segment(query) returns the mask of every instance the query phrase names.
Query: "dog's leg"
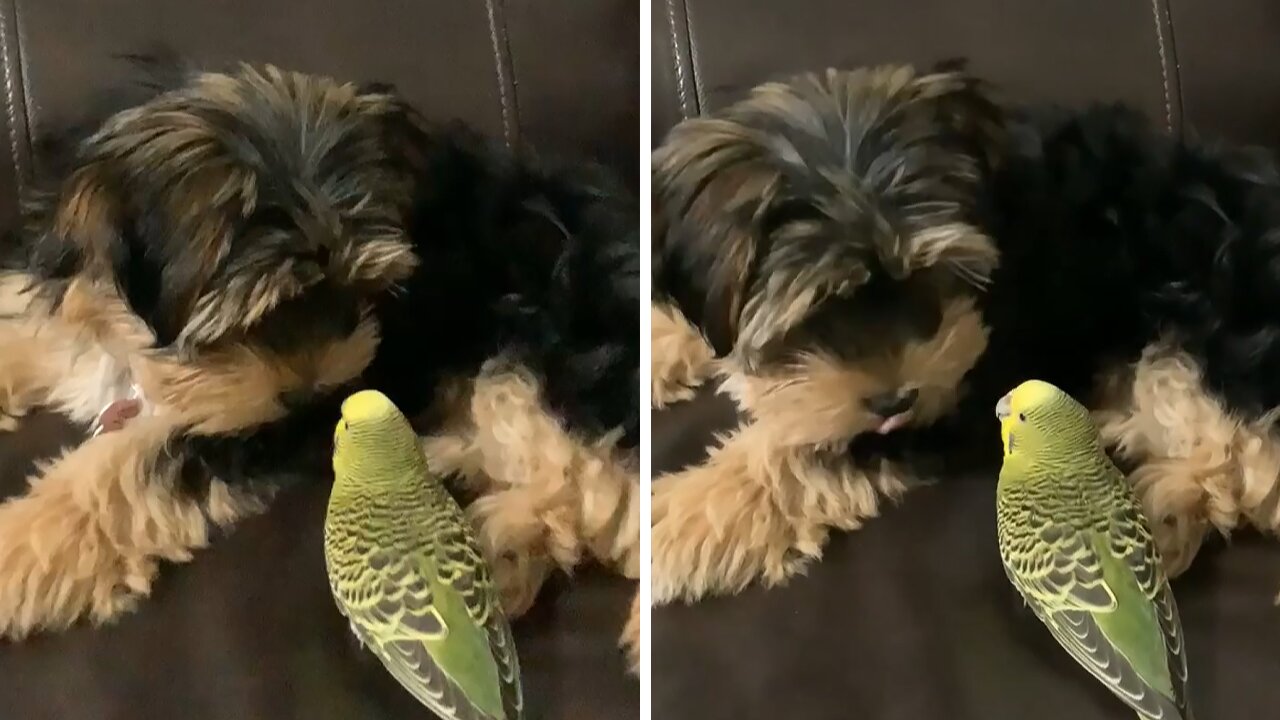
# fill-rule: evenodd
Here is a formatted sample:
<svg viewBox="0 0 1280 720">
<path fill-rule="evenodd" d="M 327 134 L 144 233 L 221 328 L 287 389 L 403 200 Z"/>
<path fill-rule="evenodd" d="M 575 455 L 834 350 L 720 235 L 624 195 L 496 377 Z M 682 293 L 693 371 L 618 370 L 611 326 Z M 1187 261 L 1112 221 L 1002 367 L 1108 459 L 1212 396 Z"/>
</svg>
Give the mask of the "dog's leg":
<svg viewBox="0 0 1280 720">
<path fill-rule="evenodd" d="M 697 388 L 712 374 L 714 367 L 714 353 L 707 341 L 676 307 L 666 303 L 652 303 L 651 308 L 652 328 L 651 332 L 652 408 L 659 408 L 692 398 Z"/>
<path fill-rule="evenodd" d="M 639 467 L 633 454 L 618 449 L 616 433 L 588 442 L 570 432 L 546 409 L 536 382 L 520 369 L 493 363 L 479 374 L 445 423 L 442 432 L 424 440 L 424 451 L 434 472 L 460 477 L 467 488 L 480 496 L 467 508 L 492 563 L 509 612 L 521 614 L 530 606 L 547 575 L 555 566 L 569 572 L 588 554 L 633 579 L 639 575 Z"/>
<path fill-rule="evenodd" d="M 1095 413 L 1104 440 L 1116 453 L 1123 464 L 1134 466 L 1128 477 L 1142 502 L 1170 575 L 1180 574 L 1191 564 L 1210 529 L 1227 535 L 1243 520 L 1250 520 L 1267 532 L 1280 529 L 1280 516 L 1276 513 L 1277 482 L 1280 477 L 1280 447 L 1275 438 L 1272 418 L 1250 423 L 1235 417 L 1203 386 L 1200 368 L 1192 357 L 1163 345 L 1149 347 L 1138 364 L 1115 372 L 1106 377 Z"/>
<path fill-rule="evenodd" d="M 134 606 L 139 599 L 148 594 L 160 560 L 180 562 L 190 559 L 193 550 L 206 546 L 214 525 L 226 525 L 263 508 L 260 498 L 232 490 L 220 481 L 213 481 L 206 497 L 189 497 L 178 489 L 179 462 L 164 453 L 174 429 L 170 421 L 160 417 L 135 418 L 121 430 L 97 436 L 39 470 L 28 494 L 0 503 L 0 636 L 18 638 L 42 629 L 59 630 L 86 616 L 96 623 L 106 623 Z"/>
<path fill-rule="evenodd" d="M 758 579 L 771 587 L 784 582 L 820 555 L 830 528 L 852 530 L 879 513 L 880 496 L 897 497 L 907 488 L 898 468 L 888 465 L 860 469 L 843 453 L 820 451 L 810 446 L 779 446 L 769 428 L 757 421 L 724 438 L 703 463 L 653 481 L 652 584 L 654 602 L 692 601 L 706 595 L 736 593 Z"/>
</svg>

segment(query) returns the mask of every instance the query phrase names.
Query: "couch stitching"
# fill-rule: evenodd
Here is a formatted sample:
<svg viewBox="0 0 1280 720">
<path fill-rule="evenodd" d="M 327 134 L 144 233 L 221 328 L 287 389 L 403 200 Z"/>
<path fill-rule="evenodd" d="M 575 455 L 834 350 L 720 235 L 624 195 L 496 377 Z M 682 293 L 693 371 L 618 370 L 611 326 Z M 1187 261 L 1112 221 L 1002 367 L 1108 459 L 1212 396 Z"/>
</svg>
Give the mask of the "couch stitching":
<svg viewBox="0 0 1280 720">
<path fill-rule="evenodd" d="M 693 13 L 692 7 L 686 1 L 685 11 L 686 30 L 690 52 L 690 73 L 694 82 L 695 95 L 700 113 L 706 106 L 706 98 L 701 75 L 698 71 L 700 54 L 698 47 L 695 41 Z"/>
<path fill-rule="evenodd" d="M 25 181 L 23 169 L 20 164 L 20 156 L 18 136 L 16 103 L 15 90 L 13 82 L 13 69 L 10 60 L 10 53 L 8 13 L 4 9 L 0 9 L 0 52 L 3 56 L 6 111 L 8 118 L 8 130 L 10 150 L 15 174 L 15 186 L 21 195 Z M 9 5 L 15 7 L 16 1 Z"/>
<path fill-rule="evenodd" d="M 689 101 L 683 64 L 680 60 L 680 55 L 675 8 L 675 0 L 666 0 L 668 25 L 672 46 L 672 58 L 677 79 L 677 90 L 682 116 L 687 119 L 691 116 L 688 108 Z"/>
<path fill-rule="evenodd" d="M 1165 41 L 1161 25 L 1161 18 L 1159 10 L 1159 0 L 1151 0 L 1151 5 L 1157 41 L 1165 104 L 1167 130 L 1173 132 L 1173 110 L 1169 82 L 1167 56 Z"/>
<path fill-rule="evenodd" d="M 515 147 L 519 140 L 514 82 L 514 69 L 511 63 L 510 52 L 505 23 L 505 16 L 498 7 L 502 0 L 486 0 L 486 8 L 490 30 L 491 45 L 493 49 L 501 102 L 504 136 L 508 147 Z"/>
<path fill-rule="evenodd" d="M 21 84 L 20 88 L 25 114 L 28 164 L 34 164 L 32 142 L 32 138 L 38 137 L 39 129 L 38 107 L 30 87 L 30 73 L 26 71 L 29 66 L 27 55 L 28 44 L 27 38 L 19 9 L 20 0 L 13 0 L 15 26 L 16 30 L 15 37 L 17 48 L 16 56 L 20 70 L 19 77 Z"/>
</svg>

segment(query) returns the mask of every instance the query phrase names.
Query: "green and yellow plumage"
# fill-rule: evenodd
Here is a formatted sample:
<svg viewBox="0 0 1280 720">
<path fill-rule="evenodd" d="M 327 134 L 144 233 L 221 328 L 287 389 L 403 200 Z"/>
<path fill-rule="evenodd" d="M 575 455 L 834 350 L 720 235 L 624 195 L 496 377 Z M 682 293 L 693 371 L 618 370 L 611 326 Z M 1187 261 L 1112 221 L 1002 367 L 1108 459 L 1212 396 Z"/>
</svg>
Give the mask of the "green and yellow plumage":
<svg viewBox="0 0 1280 720">
<path fill-rule="evenodd" d="M 998 544 L 1009 579 L 1061 646 L 1080 664 L 1146 720 L 1193 720 L 1187 696 L 1187 668 L 1183 634 L 1175 601 L 1144 514 L 1120 472 L 1106 455 L 1087 409 L 1051 384 L 1033 380 L 1020 385 L 997 404 L 1004 454 L 997 495 Z"/>
<path fill-rule="evenodd" d="M 362 391 L 346 399 L 334 438 L 335 480 L 325 524 L 325 557 L 335 601 L 357 636 L 410 693 L 445 720 L 517 720 L 522 717 L 522 695 L 516 647 L 483 556 L 461 510 L 438 478 L 430 475 L 410 423 L 387 397 L 375 391 Z"/>
</svg>

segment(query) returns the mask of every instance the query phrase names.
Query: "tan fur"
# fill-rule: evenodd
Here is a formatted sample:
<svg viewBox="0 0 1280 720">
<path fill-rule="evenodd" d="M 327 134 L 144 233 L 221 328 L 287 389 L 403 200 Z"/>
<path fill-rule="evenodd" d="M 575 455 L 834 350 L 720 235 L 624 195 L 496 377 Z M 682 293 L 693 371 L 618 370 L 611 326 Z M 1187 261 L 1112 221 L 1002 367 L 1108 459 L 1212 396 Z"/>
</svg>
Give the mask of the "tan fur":
<svg viewBox="0 0 1280 720">
<path fill-rule="evenodd" d="M 234 430 L 281 417 L 285 412 L 278 400 L 279 394 L 302 389 L 332 387 L 357 376 L 372 359 L 378 345 L 378 328 L 372 320 L 363 321 L 351 336 L 309 349 L 292 356 L 269 355 L 258 349 L 235 345 L 188 360 L 150 350 L 154 337 L 113 291 L 79 277 L 73 280 L 56 310 L 24 290 L 29 280 L 16 274 L 0 281 L 0 309 L 14 307 L 24 311 L 20 317 L 0 320 L 0 343 L 5 349 L 4 361 L 0 363 L 0 406 L 7 414 L 20 416 L 33 406 L 50 406 L 87 425 L 106 404 L 120 396 L 135 382 L 159 413 L 177 413 L 173 421 L 205 434 Z"/>
<path fill-rule="evenodd" d="M 864 411 L 861 398 L 896 387 L 913 386 L 921 391 L 910 422 L 927 425 L 954 407 L 961 379 L 986 349 L 988 332 L 970 298 L 948 303 L 937 333 L 927 340 L 908 345 L 897 357 L 851 365 L 823 355 L 807 354 L 782 373 L 756 376 L 729 361 L 721 387 L 752 417 L 742 428 L 723 438 L 704 463 L 653 481 L 653 601 L 693 600 L 710 593 L 736 593 L 758 578 L 771 586 L 782 582 L 820 555 L 830 528 L 853 529 L 879 512 L 878 495 L 897 496 L 906 490 L 907 482 L 892 466 L 855 468 L 844 453 L 846 443 L 860 433 L 871 431 L 878 421 Z"/>
<path fill-rule="evenodd" d="M 1227 535 L 1244 521 L 1268 533 L 1280 530 L 1280 443 L 1276 440 L 1275 411 L 1257 421 L 1244 421 L 1228 413 L 1220 401 L 1204 389 L 1200 368 L 1192 357 L 1160 342 L 1148 348 L 1135 366 L 1114 371 L 1105 380 L 1095 415 L 1105 442 L 1116 449 L 1122 460 L 1138 465 L 1128 477 L 1142 501 L 1170 574 L 1178 574 L 1190 565 L 1210 529 Z"/>
<path fill-rule="evenodd" d="M 928 340 L 908 345 L 897 357 L 874 359 L 854 365 L 820 354 L 806 354 L 783 371 L 773 374 L 750 374 L 740 365 L 729 362 L 724 366 L 728 372 L 720 389 L 735 398 L 739 406 L 756 418 L 767 419 L 773 432 L 770 441 L 779 446 L 836 445 L 873 428 L 880 421 L 865 410 L 860 399 L 897 387 L 916 387 L 920 393 L 911 418 L 917 424 L 928 424 L 953 408 L 957 399 L 955 392 L 962 378 L 986 349 L 988 332 L 970 298 L 950 302 L 943 310 L 943 319 L 937 332 Z"/>
<path fill-rule="evenodd" d="M 955 222 L 936 225 L 930 225 L 908 236 L 904 264 L 911 270 L 943 265 L 952 270 L 960 277 L 977 286 L 986 286 L 990 281 L 990 277 L 999 264 L 999 253 L 992 239 L 970 223 Z"/>
<path fill-rule="evenodd" d="M 202 434 L 227 432 L 283 417 L 286 411 L 279 401 L 280 394 L 306 389 L 319 390 L 335 386 L 359 375 L 372 359 L 378 345 L 378 328 L 371 319 L 360 324 L 351 336 L 314 347 L 294 355 L 272 355 L 244 346 L 234 346 L 223 351 L 210 352 L 193 362 L 181 362 L 174 358 L 158 358 L 135 366 L 136 379 L 153 401 L 182 415 L 193 431 Z"/>
<path fill-rule="evenodd" d="M 278 398 L 286 391 L 333 386 L 358 375 L 372 358 L 378 339 L 376 324 L 366 320 L 351 337 L 290 356 L 276 356 L 236 345 L 188 360 L 151 350 L 152 336 L 112 290 L 81 276 L 73 280 L 56 309 L 28 290 L 29 279 L 13 274 L 0 279 L 0 311 L 17 313 L 0 320 L 0 407 L 9 417 L 6 426 L 32 406 L 49 406 L 87 425 L 107 403 L 124 396 L 133 382 L 141 386 L 154 414 L 134 419 L 121 430 L 95 437 L 41 468 L 30 480 L 32 492 L 0 505 L 0 636 L 20 637 L 38 629 L 61 629 L 85 614 L 97 623 L 108 621 L 147 594 L 159 560 L 182 561 L 208 542 L 210 522 L 224 526 L 263 508 L 265 498 L 235 490 L 215 478 L 204 505 L 173 491 L 172 469 L 161 459 L 167 442 L 185 433 L 225 432 L 281 417 L 285 411 Z"/>
<path fill-rule="evenodd" d="M 474 379 L 446 391 L 440 401 L 447 419 L 438 433 L 424 440 L 424 451 L 434 472 L 458 477 L 466 488 L 480 495 L 468 508 L 494 570 L 506 609 L 515 616 L 526 611 L 549 573 L 556 567 L 569 572 L 588 556 L 634 579 L 639 577 L 639 493 L 638 460 L 634 453 L 620 449 L 616 432 L 591 441 L 571 435 L 545 408 L 536 381 L 521 369 L 493 362 Z"/>
<path fill-rule="evenodd" d="M 30 289 L 31 279 L 14 273 L 0 278 L 0 309 L 6 313 L 0 321 L 0 345 L 4 350 L 0 368 L 0 407 L 5 414 L 19 416 L 35 406 L 53 406 L 80 423 L 88 424 L 107 403 L 128 391 L 128 357 L 137 356 L 153 342 L 150 332 L 124 306 L 114 292 L 82 277 L 71 281 L 62 303 L 53 309 Z"/>
<path fill-rule="evenodd" d="M 678 308 L 666 303 L 653 303 L 651 315 L 652 390 L 651 405 L 655 409 L 692 398 L 696 390 L 713 372 L 714 352 L 705 338 L 685 318 Z"/>
<path fill-rule="evenodd" d="M 41 468 L 27 495 L 0 504 L 0 636 L 19 638 L 39 629 L 63 629 L 86 614 L 95 624 L 110 621 L 148 594 L 160 560 L 179 562 L 190 560 L 193 551 L 208 544 L 212 523 L 226 525 L 263 508 L 260 498 L 239 494 L 215 480 L 206 504 L 171 492 L 175 478 L 163 476 L 165 465 L 155 460 L 175 428 L 163 417 L 138 418 L 119 431 L 98 436 Z"/>
<path fill-rule="evenodd" d="M 801 570 L 809 560 L 819 558 L 831 527 L 851 531 L 879 513 L 879 496 L 898 497 L 908 485 L 897 469 L 887 464 L 874 468 L 855 468 L 843 454 L 779 443 L 775 423 L 757 421 L 724 438 L 704 463 L 653 481 L 652 584 L 654 604 L 682 600 L 691 601 L 708 594 L 736 593 L 758 579 L 773 587 Z"/>
</svg>

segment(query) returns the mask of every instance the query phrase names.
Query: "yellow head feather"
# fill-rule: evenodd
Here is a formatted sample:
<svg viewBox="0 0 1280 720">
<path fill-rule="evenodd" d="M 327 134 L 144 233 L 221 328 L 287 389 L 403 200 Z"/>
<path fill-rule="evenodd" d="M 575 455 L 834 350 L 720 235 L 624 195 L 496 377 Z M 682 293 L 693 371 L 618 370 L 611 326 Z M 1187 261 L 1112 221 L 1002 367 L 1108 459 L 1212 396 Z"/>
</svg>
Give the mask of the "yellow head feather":
<svg viewBox="0 0 1280 720">
<path fill-rule="evenodd" d="M 341 407 L 341 414 L 344 422 L 353 423 L 384 419 L 390 416 L 399 415 L 400 412 L 394 403 L 384 394 L 376 390 L 364 390 L 353 394 L 344 401 Z"/>
<path fill-rule="evenodd" d="M 365 390 L 352 394 L 341 405 L 341 419 L 335 428 L 334 439 L 333 466 L 339 476 L 349 474 L 359 468 L 365 471 L 388 469 L 401 469 L 407 466 L 415 466 L 422 461 L 415 434 L 409 421 L 387 396 L 375 390 Z"/>
<path fill-rule="evenodd" d="M 1055 448 L 1062 448 L 1089 438 L 1096 440 L 1096 431 L 1087 410 L 1058 387 L 1040 380 L 1027 380 L 1000 399 L 996 406 L 996 415 L 1000 422 L 1004 456 L 1007 460 L 1020 450 L 1033 453 Z"/>
</svg>

